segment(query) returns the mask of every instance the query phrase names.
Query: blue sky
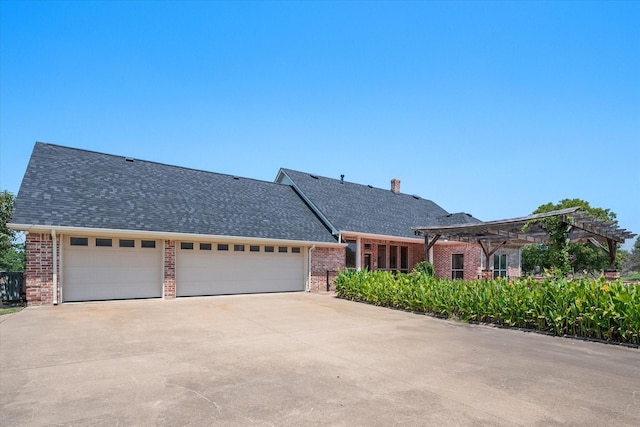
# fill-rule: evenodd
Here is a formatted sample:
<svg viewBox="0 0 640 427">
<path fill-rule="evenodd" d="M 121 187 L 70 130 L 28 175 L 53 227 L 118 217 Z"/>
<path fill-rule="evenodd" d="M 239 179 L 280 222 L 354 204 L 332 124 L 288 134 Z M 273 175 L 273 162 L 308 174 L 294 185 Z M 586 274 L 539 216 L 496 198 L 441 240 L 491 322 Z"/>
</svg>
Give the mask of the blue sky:
<svg viewBox="0 0 640 427">
<path fill-rule="evenodd" d="M 144 1 L 1 1 L 0 6 L 0 188 L 17 193 L 35 140 L 271 181 L 281 166 L 385 188 L 393 176 L 402 179 L 402 191 L 431 199 L 450 212 L 464 211 L 484 220 L 524 216 L 542 204 L 575 197 L 616 212 L 621 226 L 640 234 L 640 1 L 451 2 L 317 1 L 304 2 Z"/>
</svg>

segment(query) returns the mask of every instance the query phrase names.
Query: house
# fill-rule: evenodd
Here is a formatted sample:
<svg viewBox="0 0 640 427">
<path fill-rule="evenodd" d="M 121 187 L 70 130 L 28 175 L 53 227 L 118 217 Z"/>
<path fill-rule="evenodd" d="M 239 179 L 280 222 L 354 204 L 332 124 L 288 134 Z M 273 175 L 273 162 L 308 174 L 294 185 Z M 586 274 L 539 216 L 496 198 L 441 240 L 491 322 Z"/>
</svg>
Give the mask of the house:
<svg viewBox="0 0 640 427">
<path fill-rule="evenodd" d="M 27 300 L 30 305 L 80 301 L 145 298 L 163 298 L 244 293 L 326 290 L 339 270 L 357 268 L 407 272 L 425 258 L 424 241 L 411 230 L 411 226 L 444 225 L 480 222 L 468 214 L 450 214 L 432 201 L 401 193 L 399 180 L 392 180 L 392 189 L 386 190 L 281 168 L 274 183 L 42 143 L 36 143 L 17 197 L 9 227 L 26 232 L 27 265 L 25 275 Z M 433 261 L 439 276 L 477 278 L 481 267 L 481 251 L 477 245 L 457 242 L 438 242 L 426 256 Z"/>
<path fill-rule="evenodd" d="M 344 181 L 344 177 L 334 179 L 289 169 L 280 169 L 275 182 L 293 186 L 339 241 L 346 243 L 346 268 L 410 272 L 417 263 L 426 259 L 434 264 L 436 275 L 443 277 L 474 279 L 480 275 L 482 267 L 482 252 L 478 244 L 440 241 L 426 255 L 424 240 L 416 236 L 412 228 L 418 225 L 445 226 L 461 224 L 475 224 L 481 221 L 466 213 L 451 214 L 432 201 L 416 195 L 403 194 L 400 190 L 400 179 L 392 179 L 389 190 Z M 519 260 L 517 248 L 504 247 L 498 254 L 505 263 L 505 270 L 499 274 L 506 274 L 506 259 L 509 255 L 515 260 Z M 520 274 L 512 266 L 511 275 Z M 311 283 L 312 289 L 323 284 Z"/>
</svg>

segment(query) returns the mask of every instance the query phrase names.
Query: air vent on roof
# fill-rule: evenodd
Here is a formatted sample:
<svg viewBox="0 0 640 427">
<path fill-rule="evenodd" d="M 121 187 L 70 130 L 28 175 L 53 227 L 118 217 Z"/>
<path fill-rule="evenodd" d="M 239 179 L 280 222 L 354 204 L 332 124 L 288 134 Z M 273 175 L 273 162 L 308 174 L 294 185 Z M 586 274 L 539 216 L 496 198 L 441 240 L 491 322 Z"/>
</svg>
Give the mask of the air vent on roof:
<svg viewBox="0 0 640 427">
<path fill-rule="evenodd" d="M 472 215 L 468 213 L 466 213 L 467 216 L 472 217 Z"/>
<path fill-rule="evenodd" d="M 417 195 L 413 195 L 412 197 L 417 200 L 418 200 L 421 198 Z"/>
<path fill-rule="evenodd" d="M 233 176 L 234 181 L 235 180 L 239 180 L 240 179 L 239 176 Z"/>
<path fill-rule="evenodd" d="M 452 215 L 453 214 L 450 214 L 446 215 L 446 217 L 451 217 Z"/>
<path fill-rule="evenodd" d="M 308 175 L 312 178 L 317 179 L 319 179 L 319 177 L 315 175 L 312 174 Z"/>
<path fill-rule="evenodd" d="M 134 161 L 134 159 L 132 158 L 125 158 L 125 161 L 128 162 L 133 163 Z"/>
<path fill-rule="evenodd" d="M 368 188 L 373 188 L 373 186 L 372 185 L 368 185 L 367 184 Z"/>
</svg>

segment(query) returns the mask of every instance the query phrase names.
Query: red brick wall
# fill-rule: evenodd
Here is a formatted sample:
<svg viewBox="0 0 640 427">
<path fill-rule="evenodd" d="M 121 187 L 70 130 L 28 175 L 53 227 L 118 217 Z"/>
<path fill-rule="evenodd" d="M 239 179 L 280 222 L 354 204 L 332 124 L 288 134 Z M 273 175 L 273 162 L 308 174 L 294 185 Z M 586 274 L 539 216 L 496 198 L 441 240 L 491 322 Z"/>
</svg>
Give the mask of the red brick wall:
<svg viewBox="0 0 640 427">
<path fill-rule="evenodd" d="M 25 240 L 26 250 L 25 284 L 27 304 L 30 306 L 35 306 L 49 304 L 53 304 L 53 241 L 50 234 L 28 233 Z M 59 262 L 60 247 L 59 246 L 59 238 L 57 250 L 58 258 L 55 262 Z M 60 267 L 58 263 L 58 273 L 60 273 Z"/>
<path fill-rule="evenodd" d="M 164 240 L 164 254 L 163 295 L 165 299 L 175 298 L 176 296 L 176 242 L 172 240 Z"/>
<path fill-rule="evenodd" d="M 311 253 L 311 267 L 310 292 L 327 292 L 327 271 L 329 271 L 329 282 L 330 290 L 335 290 L 334 281 L 337 276 L 338 271 L 344 270 L 346 261 L 346 248 L 325 248 L 322 247 L 314 249 Z"/>
<path fill-rule="evenodd" d="M 481 273 L 481 249 L 479 245 L 470 243 L 450 243 L 442 244 L 436 243 L 433 247 L 433 262 L 436 277 L 447 278 L 451 278 L 452 258 L 452 254 L 464 254 L 464 280 L 470 280 L 477 279 Z"/>
</svg>

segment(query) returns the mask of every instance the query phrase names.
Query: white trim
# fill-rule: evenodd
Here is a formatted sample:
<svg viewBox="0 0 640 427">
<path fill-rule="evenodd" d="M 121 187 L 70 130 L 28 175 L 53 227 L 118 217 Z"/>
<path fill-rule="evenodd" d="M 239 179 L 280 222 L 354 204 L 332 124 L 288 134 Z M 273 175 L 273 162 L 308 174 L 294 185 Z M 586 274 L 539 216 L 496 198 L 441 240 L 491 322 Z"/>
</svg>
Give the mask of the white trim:
<svg viewBox="0 0 640 427">
<path fill-rule="evenodd" d="M 367 233 L 346 231 L 340 231 L 340 235 L 344 238 L 353 238 L 351 237 L 360 238 L 365 238 L 379 240 L 385 240 L 398 242 L 417 243 L 423 244 L 425 239 L 421 237 L 415 238 L 395 236 L 381 235 Z"/>
<path fill-rule="evenodd" d="M 82 227 L 60 226 L 41 226 L 33 224 L 22 224 L 8 223 L 7 227 L 14 230 L 29 232 L 49 233 L 53 230 L 70 234 L 87 234 L 93 236 L 98 236 L 115 235 L 154 239 L 175 240 L 217 240 L 233 242 L 278 242 L 292 245 L 326 247 L 345 247 L 345 244 L 324 242 L 282 239 L 251 237 L 183 233 L 171 232 L 116 229 L 109 229 Z"/>
</svg>

